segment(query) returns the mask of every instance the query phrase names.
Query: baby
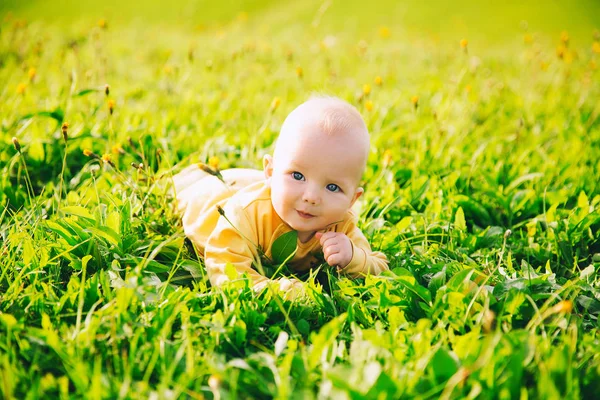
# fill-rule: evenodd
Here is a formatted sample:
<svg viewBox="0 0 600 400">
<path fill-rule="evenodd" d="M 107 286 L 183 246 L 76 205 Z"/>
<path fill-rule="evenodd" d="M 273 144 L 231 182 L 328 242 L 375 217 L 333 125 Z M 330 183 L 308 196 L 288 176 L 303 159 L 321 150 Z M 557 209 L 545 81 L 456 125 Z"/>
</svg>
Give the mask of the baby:
<svg viewBox="0 0 600 400">
<path fill-rule="evenodd" d="M 297 231 L 297 251 L 287 265 L 292 271 L 303 272 L 319 265 L 318 258 L 321 252 L 327 264 L 352 277 L 370 274 L 376 275 L 389 268 L 384 253 L 372 251 L 364 235 L 357 226 L 357 216 L 350 208 L 363 193 L 360 181 L 365 168 L 369 150 L 369 135 L 363 119 L 354 107 L 340 99 L 329 97 L 315 97 L 305 102 L 292 111 L 284 121 L 273 155 L 266 155 L 263 160 L 263 171 L 244 169 L 222 170 L 220 179 L 193 166 L 173 177 L 185 233 L 204 257 L 207 272 L 212 286 L 218 286 L 246 274 L 252 279 L 254 288 L 258 290 L 270 283 L 276 283 L 282 291 L 301 290 L 302 285 L 295 279 L 283 278 L 273 281 L 262 275 L 253 267 L 260 263 L 261 252 L 270 258 L 273 243 L 280 236 L 292 230 Z M 236 270 L 226 267 L 229 262 Z"/>
</svg>

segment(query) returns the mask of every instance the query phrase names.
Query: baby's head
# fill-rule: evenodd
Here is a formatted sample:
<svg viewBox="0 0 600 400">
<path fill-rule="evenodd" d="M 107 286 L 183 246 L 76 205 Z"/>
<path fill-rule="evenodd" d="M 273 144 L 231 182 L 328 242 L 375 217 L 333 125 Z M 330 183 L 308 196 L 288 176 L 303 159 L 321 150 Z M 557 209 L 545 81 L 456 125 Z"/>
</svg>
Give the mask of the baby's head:
<svg viewBox="0 0 600 400">
<path fill-rule="evenodd" d="M 363 188 L 359 184 L 366 165 L 369 149 L 369 134 L 363 119 L 354 107 L 342 100 L 330 97 L 315 97 L 302 104 L 290 113 L 284 122 L 272 157 L 268 154 L 264 159 L 264 170 L 267 181 L 271 188 L 271 197 L 273 206 L 278 215 L 289 225 L 298 232 L 301 240 L 307 240 L 317 231 L 342 220 L 348 210 L 363 193 Z"/>
</svg>

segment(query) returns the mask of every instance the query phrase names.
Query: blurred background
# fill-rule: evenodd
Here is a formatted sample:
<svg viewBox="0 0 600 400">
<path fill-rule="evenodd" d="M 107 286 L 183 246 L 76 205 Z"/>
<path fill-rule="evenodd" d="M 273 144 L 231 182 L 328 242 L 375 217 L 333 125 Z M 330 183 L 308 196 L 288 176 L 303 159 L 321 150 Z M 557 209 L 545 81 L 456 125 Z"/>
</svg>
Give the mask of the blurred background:
<svg viewBox="0 0 600 400">
<path fill-rule="evenodd" d="M 591 37 L 600 20 L 600 2 L 596 0 L 554 1 L 532 0 L 528 1 L 508 0 L 503 2 L 458 0 L 454 1 L 431 0 L 426 2 L 410 0 L 406 1 L 316 0 L 288 1 L 260 0 L 227 0 L 217 1 L 195 0 L 161 1 L 157 0 L 135 1 L 106 0 L 102 1 L 82 0 L 78 1 L 66 0 L 45 1 L 39 0 L 3 0 L 0 4 L 0 11 L 30 20 L 43 20 L 61 25 L 75 23 L 81 20 L 103 18 L 115 24 L 127 22 L 150 27 L 159 25 L 169 29 L 184 30 L 194 29 L 198 31 L 222 28 L 233 21 L 246 20 L 257 28 L 267 29 L 271 32 L 281 32 L 309 27 L 316 31 L 342 30 L 349 34 L 356 34 L 384 24 L 397 36 L 396 40 L 414 40 L 423 38 L 441 42 L 468 37 L 474 47 L 479 41 L 487 46 L 513 41 L 525 30 L 556 37 L 565 29 L 574 37 Z"/>
</svg>

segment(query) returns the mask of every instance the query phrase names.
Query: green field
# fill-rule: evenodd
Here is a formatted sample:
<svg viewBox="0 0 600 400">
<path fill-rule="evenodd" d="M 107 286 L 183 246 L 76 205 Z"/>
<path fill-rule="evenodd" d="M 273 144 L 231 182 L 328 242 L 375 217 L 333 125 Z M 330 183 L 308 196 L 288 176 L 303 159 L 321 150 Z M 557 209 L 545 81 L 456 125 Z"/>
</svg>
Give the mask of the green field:
<svg viewBox="0 0 600 400">
<path fill-rule="evenodd" d="M 158 2 L 28 1 L 4 0 L 0 9 L 0 398 L 295 398 L 367 399 L 430 398 L 568 399 L 600 397 L 600 278 L 600 22 L 600 3 L 590 0 L 572 2 L 508 1 L 500 8 L 490 2 L 300 1 L 202 1 Z M 364 182 L 366 193 L 357 204 L 362 226 L 373 247 L 386 253 L 392 270 L 380 277 L 353 280 L 341 277 L 324 265 L 319 268 L 320 283 L 306 282 L 310 299 L 291 303 L 268 291 L 255 295 L 245 282 L 225 290 L 210 288 L 202 264 L 184 235 L 170 190 L 170 176 L 192 163 L 203 162 L 223 169 L 233 167 L 260 168 L 262 156 L 270 151 L 286 114 L 315 92 L 338 96 L 357 106 L 372 133 L 372 149 Z"/>
</svg>

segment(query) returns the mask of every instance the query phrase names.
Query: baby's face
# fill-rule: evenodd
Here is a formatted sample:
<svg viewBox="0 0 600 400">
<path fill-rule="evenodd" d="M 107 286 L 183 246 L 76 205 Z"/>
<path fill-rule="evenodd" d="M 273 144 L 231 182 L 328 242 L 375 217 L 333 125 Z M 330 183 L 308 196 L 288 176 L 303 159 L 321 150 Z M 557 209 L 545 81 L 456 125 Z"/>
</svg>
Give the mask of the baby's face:
<svg viewBox="0 0 600 400">
<path fill-rule="evenodd" d="M 265 173 L 271 188 L 271 197 L 273 206 L 280 218 L 297 231 L 301 240 L 306 241 L 317 231 L 342 220 L 349 209 L 363 192 L 362 188 L 358 187 L 364 165 L 364 150 L 357 141 L 346 135 L 328 135 L 321 132 L 314 126 L 303 126 L 298 133 L 279 143 L 273 160 L 269 156 L 265 157 Z"/>
</svg>

